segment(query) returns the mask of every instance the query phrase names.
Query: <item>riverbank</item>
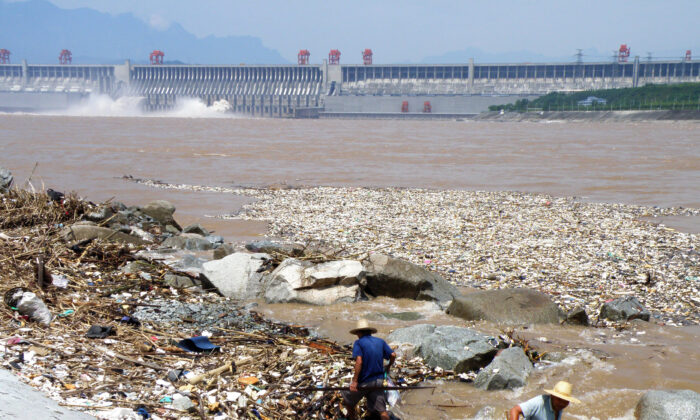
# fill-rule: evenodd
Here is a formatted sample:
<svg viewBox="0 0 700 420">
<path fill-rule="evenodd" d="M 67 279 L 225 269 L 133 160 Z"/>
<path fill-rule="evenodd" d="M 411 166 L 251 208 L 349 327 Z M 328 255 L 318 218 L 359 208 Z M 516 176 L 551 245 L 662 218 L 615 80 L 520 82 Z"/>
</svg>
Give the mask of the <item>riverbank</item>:
<svg viewBox="0 0 700 420">
<path fill-rule="evenodd" d="M 577 122 L 631 122 L 654 121 L 700 121 L 700 110 L 622 110 L 600 111 L 542 111 L 520 112 L 506 112 L 502 113 L 495 111 L 482 113 L 468 119 L 478 121 L 515 122 L 539 122 L 554 121 Z"/>
<path fill-rule="evenodd" d="M 169 184 L 144 180 L 135 180 L 158 188 L 214 192 L 254 197 L 258 200 L 242 207 L 242 211 L 224 218 L 269 221 L 268 235 L 304 243 L 313 240 L 329 241 L 352 256 L 375 249 L 423 266 L 440 274 L 457 285 L 481 289 L 529 287 L 552 295 L 558 304 L 567 309 L 582 305 L 593 316 L 604 301 L 627 295 L 637 296 L 658 321 L 673 325 L 700 324 L 700 277 L 698 273 L 700 235 L 685 233 L 646 221 L 650 218 L 677 216 L 700 217 L 700 209 L 676 207 L 669 208 L 582 202 L 574 197 L 560 197 L 512 192 L 485 192 L 392 188 L 340 188 L 330 187 L 267 189 L 248 189 Z"/>
<path fill-rule="evenodd" d="M 142 245 L 122 242 L 148 239 L 157 245 L 165 232 L 195 241 L 193 234 L 173 234 L 172 212 L 163 204 L 137 207 L 94 205 L 71 197 L 57 202 L 42 194 L 3 195 L 1 268 L 4 275 L 3 295 L 18 287 L 34 291 L 56 317 L 47 329 L 11 307 L 2 306 L 2 364 L 64 404 L 104 417 L 116 409 L 142 409 L 161 418 L 179 417 L 191 409 L 190 416 L 234 417 L 253 409 L 271 418 L 294 418 L 305 412 L 332 413 L 337 407 L 337 394 L 282 400 L 290 388 L 318 384 L 343 384 L 351 368 L 347 335 L 334 337 L 360 315 L 377 321 L 382 336 L 394 328 L 428 322 L 444 325 L 464 325 L 462 321 L 446 315 L 435 303 L 388 299 L 324 307 L 236 302 L 203 291 L 189 270 L 143 260 Z M 596 295 L 616 297 L 615 288 L 651 296 L 644 302 L 653 308 L 653 322 L 613 328 L 533 327 L 519 334 L 535 349 L 560 353 L 567 362 L 541 362 L 524 391 L 528 396 L 551 381 L 554 376 L 567 377 L 572 363 L 583 377 L 610 370 L 611 348 L 605 343 L 614 343 L 615 353 L 640 343 L 652 343 L 648 357 L 658 358 L 657 343 L 673 343 L 682 361 L 673 363 L 677 369 L 693 361 L 685 356 L 687 340 L 656 325 L 692 323 L 680 307 L 668 307 L 675 313 L 660 313 L 652 304 L 665 304 L 665 292 L 693 298 L 674 281 L 656 277 L 653 292 L 648 284 L 621 286 L 617 279 L 567 278 L 544 273 L 548 270 L 566 271 L 566 264 L 581 264 L 557 257 L 582 252 L 592 244 L 581 239 L 590 236 L 602 246 L 616 244 L 623 253 L 647 244 L 647 261 L 680 270 L 695 254 L 674 262 L 665 258 L 696 246 L 694 235 L 684 236 L 664 228 L 636 224 L 634 217 L 664 214 L 698 214 L 694 209 L 660 209 L 614 205 L 590 205 L 571 199 L 514 193 L 489 193 L 401 189 L 333 188 L 289 188 L 234 190 L 208 189 L 216 194 L 243 193 L 255 198 L 236 218 L 270 219 L 273 235 L 325 242 L 347 256 L 375 251 L 400 255 L 459 284 L 463 276 L 472 290 L 532 285 L 548 292 L 564 308 L 590 297 L 589 313 L 595 317 Z M 463 379 L 438 366 L 431 368 L 418 359 L 398 359 L 396 375 L 412 384 L 431 378 L 437 393 L 408 392 L 399 411 L 406 419 L 432 417 L 447 410 L 449 418 L 492 413 L 517 402 L 520 394 L 503 391 L 491 394 L 489 403 L 483 403 L 485 394 L 472 386 L 473 371 Z M 97 224 L 120 228 L 119 243 L 79 240 L 66 243 L 60 232 L 70 225 L 74 235 L 85 228 L 99 231 Z M 217 354 L 187 354 L 174 344 L 202 335 L 223 349 Z M 187 382 L 194 376 L 224 365 L 233 359 L 238 369 L 208 384 L 217 386 L 211 390 Z M 609 391 L 625 402 L 614 408 L 618 415 L 632 408 L 641 391 Z M 615 274 L 637 261 L 606 253 L 604 259 Z M 314 328 L 341 316 L 344 322 L 332 326 L 333 341 L 319 337 Z M 532 281 L 525 265 L 539 258 L 544 281 Z M 84 336 L 91 326 L 113 329 L 114 334 L 93 340 Z M 209 188 L 142 182 L 149 187 L 196 190 Z M 480 323 L 470 325 L 502 339 L 498 326 Z M 604 411 L 606 402 L 595 403 L 593 390 L 582 385 L 590 406 Z M 501 269 L 508 260 L 524 266 L 519 272 Z M 465 275 L 470 264 L 484 273 Z M 601 293 L 587 287 L 586 282 L 602 287 Z M 262 312 L 287 323 L 271 322 Z M 42 279 L 52 279 L 49 286 L 40 287 Z M 598 228 L 608 233 L 608 239 L 599 237 Z M 463 259 L 447 260 L 453 251 Z M 695 386 L 678 374 L 675 380 Z M 639 368 L 632 362 L 625 375 Z M 142 215 L 158 216 L 158 224 Z M 468 404 L 454 403 L 467 395 Z M 655 387 L 655 382 L 645 381 L 642 386 Z M 112 232 L 104 239 L 118 239 Z M 122 209 L 110 216 L 110 208 Z M 512 230 L 514 237 L 500 234 Z"/>
</svg>

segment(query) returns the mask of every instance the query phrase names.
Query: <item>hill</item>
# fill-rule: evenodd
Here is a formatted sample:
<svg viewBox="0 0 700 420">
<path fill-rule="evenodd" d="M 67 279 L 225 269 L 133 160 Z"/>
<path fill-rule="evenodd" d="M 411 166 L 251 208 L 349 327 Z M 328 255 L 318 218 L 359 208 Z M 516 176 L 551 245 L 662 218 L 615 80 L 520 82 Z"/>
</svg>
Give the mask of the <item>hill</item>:
<svg viewBox="0 0 700 420">
<path fill-rule="evenodd" d="M 530 101 L 523 99 L 510 104 L 489 106 L 490 111 L 516 111 L 520 112 L 533 111 L 540 111 L 603 110 L 695 110 L 700 109 L 700 83 L 683 83 L 671 85 L 647 85 L 642 87 L 583 91 L 579 92 L 567 93 L 554 92 Z M 591 105 L 586 106 L 580 105 L 579 101 L 585 100 L 590 97 L 595 97 Z"/>
<path fill-rule="evenodd" d="M 59 52 L 64 48 L 72 51 L 74 63 L 97 64 L 114 64 L 129 59 L 136 63 L 147 63 L 149 53 L 155 49 L 164 50 L 166 63 L 181 62 L 192 64 L 283 64 L 288 62 L 276 51 L 265 47 L 259 38 L 244 36 L 212 37 L 198 38 L 175 23 L 164 30 L 156 29 L 131 14 L 123 14 L 116 16 L 86 8 L 74 9 L 61 9 L 44 0 L 32 0 L 23 2 L 0 2 L 0 25 L 1 30 L 0 47 L 10 50 L 12 63 L 19 63 L 23 58 L 32 63 L 57 63 Z"/>
</svg>

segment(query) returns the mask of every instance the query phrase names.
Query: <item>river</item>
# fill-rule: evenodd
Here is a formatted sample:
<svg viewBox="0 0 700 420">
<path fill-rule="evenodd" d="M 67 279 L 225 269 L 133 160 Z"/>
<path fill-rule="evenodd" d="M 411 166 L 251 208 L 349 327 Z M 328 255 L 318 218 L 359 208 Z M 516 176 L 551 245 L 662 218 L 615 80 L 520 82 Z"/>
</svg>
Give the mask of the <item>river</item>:
<svg viewBox="0 0 700 420">
<path fill-rule="evenodd" d="M 114 198 L 127 204 L 142 204 L 155 199 L 167 199 L 178 207 L 176 216 L 182 225 L 198 221 L 233 241 L 258 237 L 265 231 L 266 223 L 223 220 L 209 217 L 233 212 L 250 199 L 224 194 L 152 189 L 120 178 L 124 175 L 176 183 L 224 186 L 263 186 L 272 184 L 354 186 L 390 186 L 478 190 L 512 190 L 579 197 L 585 200 L 665 206 L 700 207 L 700 125 L 696 122 L 628 122 L 506 123 L 459 121 L 284 120 L 276 119 L 53 115 L 0 115 L 0 165 L 11 170 L 18 185 L 76 192 L 94 201 Z M 566 410 L 575 419 L 632 418 L 632 410 L 643 390 L 668 388 L 700 390 L 700 327 L 673 328 L 641 323 L 625 331 L 537 325 L 518 333 L 545 351 L 571 350 L 576 356 L 534 373 L 525 389 L 485 393 L 463 383 L 441 384 L 437 390 L 405 393 L 400 411 L 404 418 L 473 418 L 481 410 L 482 418 L 503 418 L 502 411 L 564 378 L 572 381 L 583 404 Z M 395 327 L 421 322 L 462 325 L 461 321 L 449 317 L 430 304 L 380 298 L 371 302 L 321 308 L 295 305 L 260 305 L 260 310 L 268 316 L 317 328 L 320 333 L 349 344 L 351 319 L 366 315 L 376 322 L 382 336 Z M 656 221 L 679 230 L 700 233 L 698 218 L 676 217 Z M 398 321 L 379 314 L 393 311 L 416 311 L 423 317 L 417 321 Z M 477 328 L 497 334 L 499 327 L 480 323 Z"/>
</svg>

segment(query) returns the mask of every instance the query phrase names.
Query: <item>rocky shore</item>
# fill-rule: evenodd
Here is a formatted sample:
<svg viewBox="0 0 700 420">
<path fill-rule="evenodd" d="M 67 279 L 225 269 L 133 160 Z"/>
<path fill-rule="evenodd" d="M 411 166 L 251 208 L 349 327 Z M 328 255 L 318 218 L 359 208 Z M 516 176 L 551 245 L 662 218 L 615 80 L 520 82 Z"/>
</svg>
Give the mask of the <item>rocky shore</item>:
<svg viewBox="0 0 700 420">
<path fill-rule="evenodd" d="M 105 418 L 338 418 L 338 393 L 307 391 L 322 386 L 347 386 L 352 370 L 349 347 L 327 340 L 303 326 L 273 322 L 256 313 L 256 301 L 324 306 L 383 297 L 429 301 L 460 321 L 457 325 L 416 324 L 395 330 L 385 338 L 399 353 L 394 374 L 402 386 L 460 381 L 486 391 L 522 388 L 535 369 L 543 369 L 565 355 L 547 355 L 516 336 L 512 328 L 540 323 L 623 328 L 632 321 L 676 325 L 698 322 L 698 238 L 638 220 L 642 217 L 667 215 L 698 216 L 699 210 L 582 203 L 575 199 L 516 193 L 350 188 L 222 188 L 168 184 L 129 179 L 156 187 L 213 191 L 248 195 L 258 199 L 231 217 L 270 220 L 270 239 L 243 244 L 229 243 L 200 225 L 179 226 L 173 205 L 162 200 L 135 207 L 113 202 L 97 204 L 50 190 L 47 194 L 13 189 L 11 175 L 3 172 L 0 210 L 0 268 L 4 301 L 0 331 L 0 362 L 27 382 L 45 392 L 62 405 Z M 700 411 L 699 394 L 682 390 L 683 404 L 652 393 L 638 402 L 639 419 L 663 418 L 671 414 L 692 417 Z M 511 327 L 493 335 L 477 330 L 475 321 L 487 321 Z M 457 286 L 468 286 L 482 291 L 462 294 Z"/>
<path fill-rule="evenodd" d="M 240 194 L 258 199 L 237 213 L 221 217 L 270 221 L 268 235 L 291 241 L 305 243 L 322 240 L 339 250 L 344 258 L 363 257 L 378 252 L 408 261 L 439 274 L 455 285 L 485 290 L 524 287 L 540 291 L 548 295 L 567 312 L 582 306 L 593 320 L 604 325 L 606 321 L 598 315 L 604 302 L 633 295 L 649 310 L 654 321 L 671 325 L 700 324 L 700 235 L 684 233 L 643 220 L 663 216 L 700 217 L 700 209 L 650 207 L 620 204 L 586 203 L 574 197 L 559 197 L 513 192 L 490 192 L 388 188 L 342 188 L 328 187 L 251 189 L 169 184 L 146 180 L 136 180 L 154 187 Z"/>
</svg>

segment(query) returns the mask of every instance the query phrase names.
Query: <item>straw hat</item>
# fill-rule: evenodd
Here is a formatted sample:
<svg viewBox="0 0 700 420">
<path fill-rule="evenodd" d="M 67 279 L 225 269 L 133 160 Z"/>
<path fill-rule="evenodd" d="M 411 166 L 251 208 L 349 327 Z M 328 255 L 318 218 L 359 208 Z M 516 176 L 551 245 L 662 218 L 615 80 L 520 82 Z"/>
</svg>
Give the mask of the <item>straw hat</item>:
<svg viewBox="0 0 700 420">
<path fill-rule="evenodd" d="M 377 328 L 370 327 L 368 321 L 365 319 L 359 319 L 357 322 L 356 327 L 349 332 L 352 334 L 356 334 L 361 331 L 367 331 L 371 333 L 375 333 L 377 332 Z"/>
<path fill-rule="evenodd" d="M 581 401 L 571 395 L 572 391 L 572 386 L 569 382 L 561 381 L 555 385 L 554 389 L 550 390 L 546 389 L 544 391 L 549 394 L 568 401 L 578 404 Z"/>
</svg>

